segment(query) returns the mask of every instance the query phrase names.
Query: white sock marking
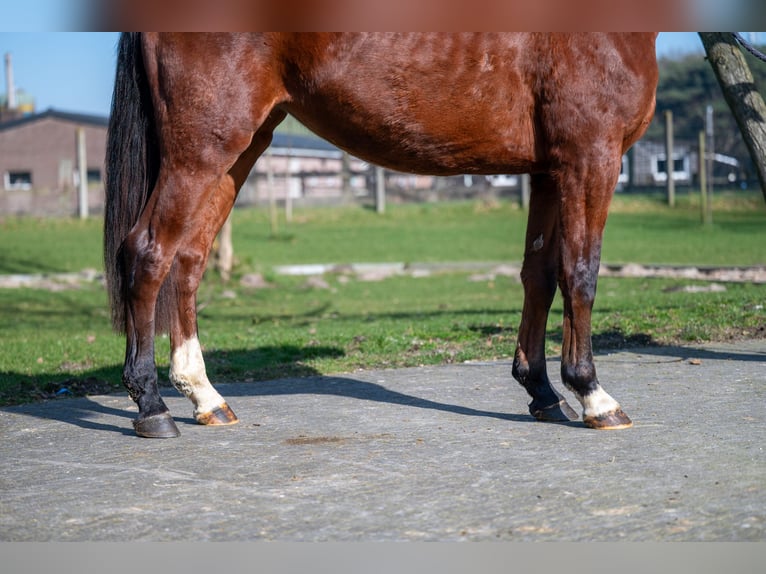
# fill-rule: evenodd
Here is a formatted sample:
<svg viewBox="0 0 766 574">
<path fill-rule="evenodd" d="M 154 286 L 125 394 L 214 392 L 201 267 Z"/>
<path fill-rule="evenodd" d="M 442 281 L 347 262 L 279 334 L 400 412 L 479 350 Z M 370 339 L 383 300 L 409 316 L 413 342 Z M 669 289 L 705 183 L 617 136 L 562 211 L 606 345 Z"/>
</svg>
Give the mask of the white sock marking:
<svg viewBox="0 0 766 574">
<path fill-rule="evenodd" d="M 597 417 L 609 413 L 614 412 L 620 408 L 619 403 L 607 393 L 599 385 L 596 390 L 583 397 L 576 395 L 583 407 L 583 415 L 588 416 Z"/>
<path fill-rule="evenodd" d="M 199 341 L 196 336 L 185 341 L 180 345 L 172 350 L 169 377 L 174 387 L 190 399 L 195 406 L 194 415 L 201 413 L 208 413 L 224 404 L 224 400 L 211 384 L 206 374 L 205 366 Z"/>
</svg>

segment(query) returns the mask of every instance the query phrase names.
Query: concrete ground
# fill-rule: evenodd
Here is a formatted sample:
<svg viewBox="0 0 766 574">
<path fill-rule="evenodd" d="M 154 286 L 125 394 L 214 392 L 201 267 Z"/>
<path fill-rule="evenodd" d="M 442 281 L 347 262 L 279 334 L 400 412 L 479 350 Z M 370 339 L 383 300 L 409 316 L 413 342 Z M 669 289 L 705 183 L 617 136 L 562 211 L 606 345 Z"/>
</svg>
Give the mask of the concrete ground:
<svg viewBox="0 0 766 574">
<path fill-rule="evenodd" d="M 511 379 L 509 362 L 475 363 L 218 386 L 242 421 L 232 427 L 208 428 L 194 424 L 189 401 L 168 390 L 165 395 L 183 435 L 171 440 L 139 439 L 132 432 L 135 407 L 125 394 L 67 399 L 0 409 L 0 541 L 268 540 L 307 541 L 457 540 L 764 541 L 766 532 L 766 339 L 727 345 L 635 349 L 599 355 L 596 362 L 601 382 L 635 421 L 633 429 L 595 432 L 577 424 L 536 423 L 527 413 L 527 394 Z M 558 364 L 551 360 L 550 372 L 557 380 Z"/>
</svg>

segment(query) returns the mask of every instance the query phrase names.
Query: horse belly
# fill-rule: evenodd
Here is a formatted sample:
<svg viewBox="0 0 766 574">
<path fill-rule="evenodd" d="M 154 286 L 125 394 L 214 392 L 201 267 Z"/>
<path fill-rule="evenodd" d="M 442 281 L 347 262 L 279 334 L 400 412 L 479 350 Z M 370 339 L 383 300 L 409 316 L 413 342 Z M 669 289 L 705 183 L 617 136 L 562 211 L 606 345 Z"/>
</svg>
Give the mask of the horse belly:
<svg viewBox="0 0 766 574">
<path fill-rule="evenodd" d="M 540 160 L 534 137 L 534 100 L 529 79 L 520 61 L 521 47 L 506 37 L 435 35 L 355 36 L 338 45 L 325 46 L 326 57 L 301 76 L 301 82 L 286 79 L 291 98 L 283 107 L 322 137 L 362 159 L 402 171 L 440 175 L 467 173 L 509 173 L 530 171 Z"/>
<path fill-rule="evenodd" d="M 436 175 L 518 173 L 533 171 L 541 163 L 535 152 L 532 130 L 522 126 L 511 129 L 507 137 L 503 138 L 482 126 L 481 130 L 461 129 L 460 125 L 450 125 L 448 130 L 442 122 L 434 125 L 411 121 L 409 125 L 392 128 L 384 124 L 376 124 L 371 117 L 365 123 L 340 126 L 333 121 L 340 119 L 329 114 L 322 116 L 328 122 L 316 121 L 314 116 L 306 116 L 296 112 L 295 116 L 317 134 L 342 149 L 363 160 L 395 170 L 421 174 Z"/>
</svg>

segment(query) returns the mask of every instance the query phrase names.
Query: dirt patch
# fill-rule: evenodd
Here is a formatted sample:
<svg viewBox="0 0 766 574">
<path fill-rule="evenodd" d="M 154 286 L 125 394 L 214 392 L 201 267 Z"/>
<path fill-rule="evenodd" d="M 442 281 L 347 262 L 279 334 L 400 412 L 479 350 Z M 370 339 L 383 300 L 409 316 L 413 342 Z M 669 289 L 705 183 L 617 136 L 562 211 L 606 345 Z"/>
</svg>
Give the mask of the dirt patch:
<svg viewBox="0 0 766 574">
<path fill-rule="evenodd" d="M 284 443 L 291 446 L 303 445 L 336 444 L 340 443 L 341 444 L 346 442 L 345 438 L 333 436 L 324 436 L 314 437 L 300 436 L 295 438 L 286 439 Z"/>
<path fill-rule="evenodd" d="M 722 282 L 741 282 L 766 283 L 766 267 L 760 266 L 728 267 L 707 267 L 652 265 L 643 265 L 632 263 L 623 265 L 601 265 L 599 275 L 609 277 L 653 277 Z"/>
<path fill-rule="evenodd" d="M 766 283 L 766 266 L 730 267 L 713 267 L 646 265 L 631 263 L 622 265 L 602 264 L 598 275 L 606 277 L 647 277 L 672 278 L 727 283 L 749 282 L 754 283 Z M 86 269 L 77 273 L 25 274 L 0 275 L 0 288 L 29 288 L 49 290 L 54 292 L 78 288 L 85 283 L 104 282 L 103 274 L 93 269 Z M 407 274 L 417 277 L 424 277 L 436 272 L 463 271 L 474 271 L 480 264 L 448 264 L 427 266 L 391 264 L 367 264 L 340 270 L 341 274 L 355 273 L 359 281 L 378 281 L 397 275 Z M 470 281 L 489 281 L 498 276 L 519 277 L 521 267 L 505 264 L 487 266 L 483 273 L 475 273 L 470 276 Z M 319 275 L 329 272 L 339 273 L 339 269 L 331 266 L 314 265 L 301 269 L 281 270 L 287 274 Z M 256 288 L 272 287 L 259 273 L 243 276 L 242 286 Z M 325 288 L 325 283 L 313 285 L 309 283 L 308 287 Z"/>
<path fill-rule="evenodd" d="M 78 289 L 83 283 L 104 282 L 103 274 L 96 270 L 92 269 L 86 269 L 76 273 L 27 274 L 0 275 L 0 288 L 27 288 L 47 290 L 53 292 L 75 289 Z"/>
</svg>

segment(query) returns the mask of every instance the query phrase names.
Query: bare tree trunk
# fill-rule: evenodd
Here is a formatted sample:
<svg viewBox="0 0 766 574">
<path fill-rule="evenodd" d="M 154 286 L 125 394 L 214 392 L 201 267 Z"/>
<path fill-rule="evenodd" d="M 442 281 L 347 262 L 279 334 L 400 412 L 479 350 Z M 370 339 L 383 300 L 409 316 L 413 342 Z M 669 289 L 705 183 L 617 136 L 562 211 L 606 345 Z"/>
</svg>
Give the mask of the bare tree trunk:
<svg viewBox="0 0 766 574">
<path fill-rule="evenodd" d="M 353 189 L 351 183 L 351 160 L 350 156 L 347 152 L 343 151 L 341 157 L 341 179 L 342 185 L 341 192 L 343 203 L 353 203 L 354 197 Z"/>
<path fill-rule="evenodd" d="M 748 65 L 734 37 L 729 33 L 700 33 L 699 35 L 705 48 L 707 56 L 722 89 L 725 98 L 734 115 L 756 168 L 762 192 L 766 200 L 766 104 L 758 92 Z"/>
<path fill-rule="evenodd" d="M 218 245 L 215 262 L 217 270 L 224 281 L 230 280 L 233 263 L 233 255 L 232 232 L 231 214 L 230 213 L 219 233 L 218 240 Z"/>
</svg>

